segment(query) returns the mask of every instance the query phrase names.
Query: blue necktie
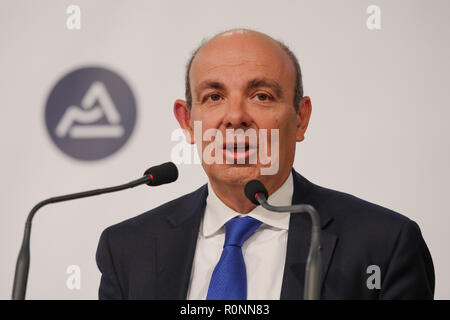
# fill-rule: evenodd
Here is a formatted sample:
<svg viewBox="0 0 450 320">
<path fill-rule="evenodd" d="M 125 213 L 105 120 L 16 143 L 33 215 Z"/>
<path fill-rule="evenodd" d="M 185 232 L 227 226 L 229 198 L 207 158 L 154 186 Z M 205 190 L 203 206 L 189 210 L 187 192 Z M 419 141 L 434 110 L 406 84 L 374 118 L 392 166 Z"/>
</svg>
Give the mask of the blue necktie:
<svg viewBox="0 0 450 320">
<path fill-rule="evenodd" d="M 241 248 L 243 244 L 247 239 L 262 223 L 262 222 L 251 217 L 247 216 L 242 218 L 237 217 L 229 220 L 225 225 L 226 231 L 225 242 L 220 259 L 213 272 L 209 286 L 207 296 L 207 300 L 246 300 L 247 296 L 247 286 L 246 269 Z"/>
</svg>

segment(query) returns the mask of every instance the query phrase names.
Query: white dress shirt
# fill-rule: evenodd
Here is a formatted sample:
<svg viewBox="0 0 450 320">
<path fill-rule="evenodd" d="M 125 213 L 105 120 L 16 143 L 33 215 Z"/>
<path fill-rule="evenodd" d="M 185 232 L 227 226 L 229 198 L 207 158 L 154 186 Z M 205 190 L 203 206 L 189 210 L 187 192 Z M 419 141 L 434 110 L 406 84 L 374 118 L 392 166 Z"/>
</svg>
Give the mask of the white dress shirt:
<svg viewBox="0 0 450 320">
<path fill-rule="evenodd" d="M 242 252 L 246 266 L 247 280 L 247 300 L 260 300 L 264 299 L 273 300 L 280 299 L 281 289 L 286 256 L 287 242 L 290 213 L 281 213 L 271 212 L 259 206 L 247 214 L 241 214 L 226 206 L 217 196 L 208 183 L 208 194 L 204 216 L 200 226 L 196 249 L 191 274 L 190 283 L 186 299 L 193 300 L 206 299 L 210 281 L 213 271 L 221 256 L 225 238 L 225 222 L 237 216 L 244 216 L 248 215 L 262 222 L 262 225 L 243 243 Z M 270 203 L 274 205 L 290 205 L 292 201 L 293 189 L 293 178 L 291 173 L 282 186 L 270 196 Z"/>
</svg>

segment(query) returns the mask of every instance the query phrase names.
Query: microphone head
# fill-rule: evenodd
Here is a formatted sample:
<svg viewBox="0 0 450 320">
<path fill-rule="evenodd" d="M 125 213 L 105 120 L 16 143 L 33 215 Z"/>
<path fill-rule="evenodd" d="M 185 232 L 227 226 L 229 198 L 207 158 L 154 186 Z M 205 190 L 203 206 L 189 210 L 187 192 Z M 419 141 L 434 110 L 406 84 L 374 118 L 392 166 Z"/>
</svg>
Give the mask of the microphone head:
<svg viewBox="0 0 450 320">
<path fill-rule="evenodd" d="M 146 185 L 152 186 L 156 186 L 176 181 L 178 177 L 178 170 L 175 164 L 171 162 L 167 162 L 160 165 L 156 166 L 150 168 L 145 171 L 144 176 L 150 176 L 151 180 Z"/>
<path fill-rule="evenodd" d="M 264 195 L 267 200 L 268 198 L 268 192 L 264 185 L 261 181 L 257 180 L 250 180 L 245 186 L 244 192 L 248 199 L 253 203 L 257 205 L 261 205 L 260 204 L 256 198 L 256 195 L 259 193 Z"/>
</svg>

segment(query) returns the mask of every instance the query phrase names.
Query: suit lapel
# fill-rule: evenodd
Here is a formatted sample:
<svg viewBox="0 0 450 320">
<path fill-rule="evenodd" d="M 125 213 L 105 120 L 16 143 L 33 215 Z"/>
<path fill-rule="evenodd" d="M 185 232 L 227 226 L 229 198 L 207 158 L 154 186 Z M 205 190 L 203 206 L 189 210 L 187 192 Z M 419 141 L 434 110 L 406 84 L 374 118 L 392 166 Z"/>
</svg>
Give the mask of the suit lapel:
<svg viewBox="0 0 450 320">
<path fill-rule="evenodd" d="M 308 213 L 292 213 L 290 218 L 286 259 L 280 299 L 286 300 L 303 299 L 303 295 L 305 279 L 305 274 L 306 262 L 309 251 L 311 232 L 311 222 Z M 319 213 L 322 228 L 321 237 L 322 271 L 322 287 L 326 276 L 331 259 L 337 240 L 336 236 L 326 231 L 325 228 L 331 223 L 333 218 L 325 211 L 321 211 L 321 203 L 325 200 L 315 188 L 315 186 L 299 174 L 293 170 L 294 184 L 294 191 L 292 204 L 310 204 L 314 206 Z"/>
<path fill-rule="evenodd" d="M 157 250 L 156 254 L 157 266 L 157 295 L 158 299 L 186 299 L 190 279 L 191 271 L 197 240 L 200 223 L 205 209 L 207 193 L 207 186 L 204 185 L 181 204 L 176 207 L 166 218 L 170 226 L 157 237 Z"/>
<path fill-rule="evenodd" d="M 176 207 L 173 212 L 167 215 L 166 220 L 170 227 L 165 230 L 156 239 L 157 280 L 156 287 L 158 299 L 186 299 L 198 235 L 200 223 L 204 213 L 208 191 L 206 184 L 189 196 L 183 204 Z M 306 261 L 309 250 L 311 227 L 310 219 L 308 213 L 293 213 L 290 218 L 287 251 L 280 298 L 284 300 L 303 299 Z M 323 274 L 322 275 L 322 288 L 337 240 L 336 236 L 326 231 L 326 227 L 332 222 L 332 218 L 327 211 L 320 211 L 321 203 L 325 200 L 315 188 L 318 188 L 293 170 L 294 184 L 294 191 L 292 204 L 304 203 L 313 205 L 319 213 L 321 221 L 322 230 L 321 237 Z"/>
</svg>

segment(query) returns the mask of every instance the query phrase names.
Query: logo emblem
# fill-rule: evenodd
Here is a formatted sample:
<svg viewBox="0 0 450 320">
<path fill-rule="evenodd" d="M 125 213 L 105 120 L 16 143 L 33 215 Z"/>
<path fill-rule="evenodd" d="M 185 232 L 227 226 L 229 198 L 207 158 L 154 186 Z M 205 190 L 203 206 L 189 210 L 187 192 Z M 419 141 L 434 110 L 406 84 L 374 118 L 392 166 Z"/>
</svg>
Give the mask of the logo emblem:
<svg viewBox="0 0 450 320">
<path fill-rule="evenodd" d="M 128 140 L 134 128 L 136 120 L 136 105 L 134 96 L 128 84 L 117 74 L 104 68 L 92 67 L 75 70 L 63 77 L 52 90 L 46 103 L 45 120 L 50 137 L 60 150 L 71 157 L 81 160 L 97 160 L 105 158 L 119 150 Z"/>
</svg>

